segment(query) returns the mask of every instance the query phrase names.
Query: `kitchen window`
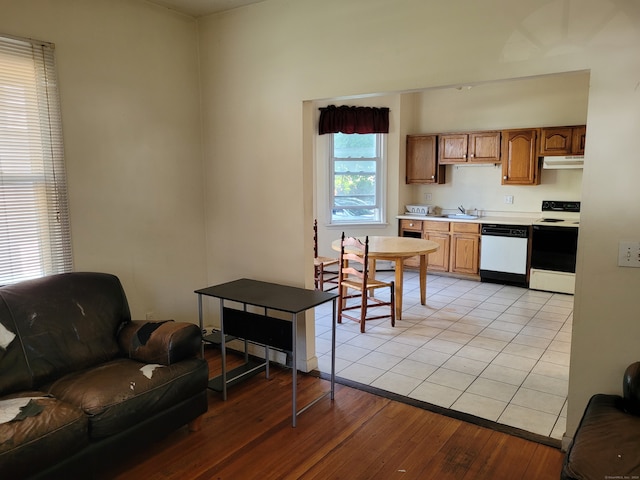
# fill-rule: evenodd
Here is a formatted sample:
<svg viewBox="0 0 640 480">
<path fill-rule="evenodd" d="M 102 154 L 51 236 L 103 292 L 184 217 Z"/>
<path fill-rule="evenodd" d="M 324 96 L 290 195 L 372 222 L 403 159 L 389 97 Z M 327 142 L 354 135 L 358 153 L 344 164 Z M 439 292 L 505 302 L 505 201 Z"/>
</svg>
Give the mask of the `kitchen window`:
<svg viewBox="0 0 640 480">
<path fill-rule="evenodd" d="M 331 224 L 379 224 L 383 222 L 385 217 L 384 207 L 385 161 L 384 134 L 353 134 L 335 133 L 331 135 L 330 157 L 330 200 Z"/>
<path fill-rule="evenodd" d="M 0 36 L 0 285 L 12 283 L 56 273 L 72 271 L 71 245 L 61 123 L 53 45 L 42 42 Z"/>
</svg>

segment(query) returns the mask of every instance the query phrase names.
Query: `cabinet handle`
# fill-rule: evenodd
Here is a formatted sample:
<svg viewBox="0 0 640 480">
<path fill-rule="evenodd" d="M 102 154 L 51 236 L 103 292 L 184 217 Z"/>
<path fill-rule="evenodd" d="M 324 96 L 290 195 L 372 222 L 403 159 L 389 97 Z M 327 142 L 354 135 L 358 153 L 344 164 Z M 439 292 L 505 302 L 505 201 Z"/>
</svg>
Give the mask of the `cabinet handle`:
<svg viewBox="0 0 640 480">
<path fill-rule="evenodd" d="M 467 156 L 468 155 L 464 154 L 463 153 L 462 158 L 467 158 Z"/>
<path fill-rule="evenodd" d="M 433 175 L 432 174 L 431 179 L 435 179 L 435 175 Z"/>
<path fill-rule="evenodd" d="M 474 158 L 474 154 L 472 154 L 471 153 L 470 158 Z"/>
<path fill-rule="evenodd" d="M 415 225 L 413 223 L 409 223 L 409 226 L 412 227 Z"/>
<path fill-rule="evenodd" d="M 508 178 L 508 176 L 506 175 L 502 177 L 504 178 L 502 179 L 507 180 Z"/>
</svg>

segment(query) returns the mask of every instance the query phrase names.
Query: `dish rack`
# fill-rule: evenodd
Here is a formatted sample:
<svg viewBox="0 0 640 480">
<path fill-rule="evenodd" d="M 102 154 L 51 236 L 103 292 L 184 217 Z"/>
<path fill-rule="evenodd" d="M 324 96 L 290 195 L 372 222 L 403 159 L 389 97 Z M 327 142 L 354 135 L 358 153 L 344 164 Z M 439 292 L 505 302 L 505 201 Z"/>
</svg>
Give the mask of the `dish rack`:
<svg viewBox="0 0 640 480">
<path fill-rule="evenodd" d="M 406 213 L 409 213 L 419 215 L 428 215 L 431 211 L 433 206 L 429 205 L 407 205 L 405 206 L 406 210 Z"/>
</svg>

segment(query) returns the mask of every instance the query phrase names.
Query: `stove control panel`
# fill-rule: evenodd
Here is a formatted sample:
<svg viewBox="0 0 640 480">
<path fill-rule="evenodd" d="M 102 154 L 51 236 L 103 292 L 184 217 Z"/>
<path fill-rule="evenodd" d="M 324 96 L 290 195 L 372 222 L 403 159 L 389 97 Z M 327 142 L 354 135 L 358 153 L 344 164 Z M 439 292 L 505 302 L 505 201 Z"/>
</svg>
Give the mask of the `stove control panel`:
<svg viewBox="0 0 640 480">
<path fill-rule="evenodd" d="M 579 213 L 580 211 L 580 201 L 546 201 L 546 200 L 542 202 L 542 211 L 570 212 Z"/>
</svg>

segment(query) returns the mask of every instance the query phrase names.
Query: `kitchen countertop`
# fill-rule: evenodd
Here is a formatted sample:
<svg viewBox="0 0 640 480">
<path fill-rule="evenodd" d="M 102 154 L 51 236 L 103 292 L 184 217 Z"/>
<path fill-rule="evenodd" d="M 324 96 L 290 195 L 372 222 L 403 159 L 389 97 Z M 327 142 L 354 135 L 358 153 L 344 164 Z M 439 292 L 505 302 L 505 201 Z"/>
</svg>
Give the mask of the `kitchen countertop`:
<svg viewBox="0 0 640 480">
<path fill-rule="evenodd" d="M 542 215 L 540 214 L 527 214 L 508 216 L 494 216 L 490 215 L 486 216 L 481 216 L 475 219 L 471 219 L 449 218 L 445 216 L 427 215 L 401 214 L 396 217 L 397 219 L 414 220 L 418 221 L 427 220 L 453 222 L 478 223 L 482 224 L 525 225 L 530 225 Z"/>
</svg>

